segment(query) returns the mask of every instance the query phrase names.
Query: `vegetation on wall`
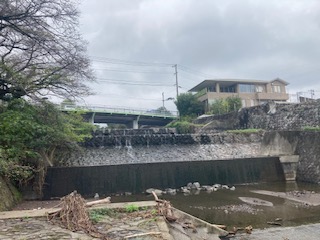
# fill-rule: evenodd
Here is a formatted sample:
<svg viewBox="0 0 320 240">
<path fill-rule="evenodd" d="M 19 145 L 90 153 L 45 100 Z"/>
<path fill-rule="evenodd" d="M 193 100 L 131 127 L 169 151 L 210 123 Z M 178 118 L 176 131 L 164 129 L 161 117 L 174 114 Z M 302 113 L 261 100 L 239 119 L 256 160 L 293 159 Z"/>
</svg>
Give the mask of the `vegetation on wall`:
<svg viewBox="0 0 320 240">
<path fill-rule="evenodd" d="M 318 126 L 313 127 L 315 126 L 306 126 L 302 128 L 304 129 L 302 130 L 307 131 L 320 131 L 320 127 Z"/>
<path fill-rule="evenodd" d="M 181 134 L 194 133 L 195 131 L 196 125 L 187 121 L 175 121 L 170 123 L 165 127 L 172 128 L 176 128 L 177 133 Z"/>
<path fill-rule="evenodd" d="M 242 106 L 241 99 L 238 97 L 229 97 L 225 99 L 219 99 L 215 100 L 215 102 L 210 105 L 210 109 L 208 113 L 213 114 L 223 114 L 234 111 L 238 111 Z"/>
<path fill-rule="evenodd" d="M 44 102 L 36 104 L 31 104 L 25 100 L 21 99 L 16 99 L 9 102 L 7 106 L 3 106 L 0 115 L 0 174 L 17 183 L 22 183 L 31 179 L 36 176 L 39 183 L 39 190 L 41 190 L 45 172 L 47 166 L 53 166 L 55 157 L 57 151 L 68 151 L 80 148 L 77 143 L 83 141 L 86 137 L 90 137 L 93 129 L 93 125 L 84 122 L 79 113 L 63 113 L 57 109 L 54 105 L 48 102 Z"/>
</svg>

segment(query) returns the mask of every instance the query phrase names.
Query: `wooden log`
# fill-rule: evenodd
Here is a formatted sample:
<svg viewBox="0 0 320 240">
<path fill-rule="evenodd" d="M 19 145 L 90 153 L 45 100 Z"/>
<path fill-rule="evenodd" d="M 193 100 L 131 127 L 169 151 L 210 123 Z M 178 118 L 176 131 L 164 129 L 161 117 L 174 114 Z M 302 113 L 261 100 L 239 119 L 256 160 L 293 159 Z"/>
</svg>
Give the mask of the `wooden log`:
<svg viewBox="0 0 320 240">
<path fill-rule="evenodd" d="M 135 238 L 140 237 L 154 235 L 161 235 L 161 232 L 149 232 L 147 233 L 143 233 L 137 234 L 126 236 L 123 238 L 126 239 Z"/>
<path fill-rule="evenodd" d="M 99 200 L 88 202 L 86 203 L 86 207 L 90 207 L 94 205 L 100 204 L 104 204 L 112 202 L 111 201 L 111 197 L 106 197 L 106 198 Z"/>
<path fill-rule="evenodd" d="M 272 225 L 281 226 L 283 225 L 279 222 L 267 222 L 267 224 Z"/>
<path fill-rule="evenodd" d="M 84 205 L 87 207 L 91 207 L 98 204 L 104 204 L 112 202 L 109 200 L 112 198 L 108 197 L 100 200 L 99 200 L 88 202 Z M 47 212 L 47 214 L 53 214 L 58 212 L 62 209 L 60 208 L 56 208 L 52 209 L 49 209 Z"/>
</svg>

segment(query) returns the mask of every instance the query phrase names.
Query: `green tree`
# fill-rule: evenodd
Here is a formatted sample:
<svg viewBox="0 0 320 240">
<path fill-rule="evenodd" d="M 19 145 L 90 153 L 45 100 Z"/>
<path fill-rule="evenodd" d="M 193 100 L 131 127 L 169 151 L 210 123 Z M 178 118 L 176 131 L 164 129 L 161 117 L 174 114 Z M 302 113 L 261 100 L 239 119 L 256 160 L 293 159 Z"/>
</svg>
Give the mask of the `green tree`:
<svg viewBox="0 0 320 240">
<path fill-rule="evenodd" d="M 179 112 L 180 116 L 184 117 L 185 116 L 196 116 L 201 114 L 204 112 L 204 108 L 202 103 L 196 98 L 196 96 L 190 93 L 183 93 L 178 96 L 176 102 L 175 100 L 175 105 L 176 105 Z"/>
<path fill-rule="evenodd" d="M 36 174 L 39 193 L 41 193 L 42 186 L 44 179 L 47 166 L 53 166 L 55 158 L 57 152 L 62 151 L 69 151 L 79 149 L 78 142 L 83 141 L 86 137 L 90 137 L 93 129 L 93 125 L 84 122 L 80 114 L 66 113 L 61 112 L 52 104 L 48 102 L 44 102 L 41 104 L 33 105 L 22 99 L 18 99 L 9 102 L 8 106 L 1 111 L 0 116 L 0 164 L 1 174 L 15 181 L 25 181 Z"/>
<path fill-rule="evenodd" d="M 242 106 L 241 98 L 237 96 L 233 96 L 235 97 L 230 97 L 226 98 L 226 100 L 228 105 L 228 109 L 229 113 L 231 111 L 238 111 Z"/>
<path fill-rule="evenodd" d="M 172 114 L 172 113 L 164 107 L 162 107 L 164 106 L 160 107 L 156 110 L 159 114 L 169 116 L 173 115 Z"/>
<path fill-rule="evenodd" d="M 230 112 L 239 110 L 242 107 L 241 100 L 239 97 L 229 97 L 225 99 L 218 99 L 213 102 L 210 107 L 210 112 L 208 113 L 215 114 L 224 114 Z"/>
</svg>

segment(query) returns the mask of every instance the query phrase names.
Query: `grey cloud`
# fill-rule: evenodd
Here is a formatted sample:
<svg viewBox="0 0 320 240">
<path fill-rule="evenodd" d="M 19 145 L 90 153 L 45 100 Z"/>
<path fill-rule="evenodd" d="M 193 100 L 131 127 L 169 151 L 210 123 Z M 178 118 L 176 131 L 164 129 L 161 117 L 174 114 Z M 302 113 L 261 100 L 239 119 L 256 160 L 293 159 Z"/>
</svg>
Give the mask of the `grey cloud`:
<svg viewBox="0 0 320 240">
<path fill-rule="evenodd" d="M 81 22 L 81 28 L 85 38 L 89 40 L 89 55 L 135 61 L 176 63 L 186 65 L 195 70 L 206 73 L 210 76 L 224 78 L 234 77 L 241 78 L 269 79 L 277 77 L 283 78 L 291 83 L 290 89 L 294 90 L 315 88 L 320 90 L 318 78 L 320 71 L 318 63 L 320 55 L 320 2 L 311 0 L 307 1 L 293 0 L 274 1 L 226 0 L 215 1 L 209 0 L 173 0 L 169 1 L 157 0 L 117 0 L 99 1 L 85 0 L 81 6 L 82 15 Z M 161 97 L 161 91 L 174 92 L 174 87 L 161 87 L 149 88 L 145 92 L 142 87 L 122 86 L 117 88 L 117 92 L 137 96 L 143 96 L 148 92 L 149 97 Z M 117 78 L 121 77 L 129 79 L 140 78 L 147 80 L 161 82 L 174 82 L 174 76 L 152 75 L 122 74 L 109 72 L 99 73 L 99 77 Z M 181 71 L 179 77 L 184 88 L 188 88 L 204 79 L 203 75 L 191 75 Z M 155 103 L 142 102 L 140 105 L 150 106 Z M 138 104 L 136 100 L 131 104 Z M 165 71 L 173 71 L 169 68 Z"/>
</svg>

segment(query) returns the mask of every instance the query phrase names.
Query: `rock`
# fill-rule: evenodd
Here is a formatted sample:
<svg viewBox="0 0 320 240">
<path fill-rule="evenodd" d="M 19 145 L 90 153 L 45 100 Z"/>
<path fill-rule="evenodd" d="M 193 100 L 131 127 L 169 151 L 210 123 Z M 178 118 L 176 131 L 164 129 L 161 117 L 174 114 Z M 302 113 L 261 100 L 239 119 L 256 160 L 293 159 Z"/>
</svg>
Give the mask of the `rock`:
<svg viewBox="0 0 320 240">
<path fill-rule="evenodd" d="M 221 184 L 215 184 L 212 186 L 218 190 L 219 189 L 221 189 Z"/>
<path fill-rule="evenodd" d="M 212 186 L 204 185 L 203 184 L 202 189 L 208 192 L 210 192 L 214 191 L 214 187 Z"/>
<path fill-rule="evenodd" d="M 200 189 L 201 186 L 199 182 L 195 182 L 193 183 L 191 188 L 194 189 Z"/>
<path fill-rule="evenodd" d="M 165 189 L 164 193 L 167 194 L 171 195 L 175 195 L 176 193 L 176 189 L 166 188 L 168 189 Z"/>
<path fill-rule="evenodd" d="M 190 190 L 186 187 L 181 187 L 181 192 L 183 192 L 185 194 L 190 194 Z"/>
</svg>

